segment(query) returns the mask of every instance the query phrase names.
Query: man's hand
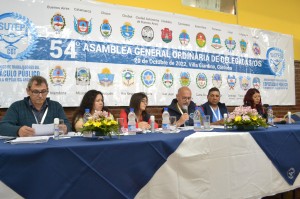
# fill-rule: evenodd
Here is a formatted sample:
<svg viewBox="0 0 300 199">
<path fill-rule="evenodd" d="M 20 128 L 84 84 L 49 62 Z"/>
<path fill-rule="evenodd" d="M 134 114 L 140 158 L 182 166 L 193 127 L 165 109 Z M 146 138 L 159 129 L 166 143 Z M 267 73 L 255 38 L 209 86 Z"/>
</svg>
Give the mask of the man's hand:
<svg viewBox="0 0 300 199">
<path fill-rule="evenodd" d="M 23 126 L 19 129 L 18 134 L 20 137 L 25 137 L 34 136 L 35 134 L 35 130 L 32 128 L 27 126 Z"/>
<path fill-rule="evenodd" d="M 178 127 L 184 124 L 185 122 L 185 121 L 189 120 L 189 115 L 187 113 L 183 113 L 180 118 L 177 122 L 176 126 L 178 126 Z"/>
</svg>

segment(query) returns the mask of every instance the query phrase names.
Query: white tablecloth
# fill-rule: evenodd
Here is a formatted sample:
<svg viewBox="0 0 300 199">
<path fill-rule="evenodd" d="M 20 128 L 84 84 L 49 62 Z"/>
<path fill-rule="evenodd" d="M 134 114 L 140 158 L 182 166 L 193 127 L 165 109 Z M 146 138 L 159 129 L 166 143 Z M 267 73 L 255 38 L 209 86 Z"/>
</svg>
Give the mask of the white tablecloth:
<svg viewBox="0 0 300 199">
<path fill-rule="evenodd" d="M 299 176 L 291 187 L 281 176 L 268 158 L 257 144 L 249 133 L 230 133 L 198 132 L 186 138 L 172 155 L 168 159 L 155 174 L 146 186 L 142 188 L 135 198 L 160 199 L 158 198 L 173 199 L 191 198 L 200 199 L 242 199 L 259 198 L 294 189 L 300 186 L 300 181 Z"/>
</svg>

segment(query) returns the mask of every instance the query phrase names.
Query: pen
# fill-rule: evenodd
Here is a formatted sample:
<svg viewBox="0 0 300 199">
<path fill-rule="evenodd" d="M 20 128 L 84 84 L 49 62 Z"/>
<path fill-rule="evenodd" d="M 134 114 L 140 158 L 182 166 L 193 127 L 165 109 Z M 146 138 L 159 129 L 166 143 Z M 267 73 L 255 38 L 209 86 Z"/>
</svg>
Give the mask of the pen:
<svg viewBox="0 0 300 199">
<path fill-rule="evenodd" d="M 7 139 L 3 142 L 5 143 L 9 143 L 11 141 L 16 139 L 16 137 L 11 138 Z"/>
</svg>

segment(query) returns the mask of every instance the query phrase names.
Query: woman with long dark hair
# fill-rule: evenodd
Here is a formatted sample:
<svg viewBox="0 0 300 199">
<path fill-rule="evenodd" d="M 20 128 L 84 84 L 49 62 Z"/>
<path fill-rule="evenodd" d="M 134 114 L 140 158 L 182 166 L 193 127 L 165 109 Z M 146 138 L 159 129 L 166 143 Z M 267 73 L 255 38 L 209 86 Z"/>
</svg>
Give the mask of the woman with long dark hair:
<svg viewBox="0 0 300 199">
<path fill-rule="evenodd" d="M 134 93 L 131 98 L 130 101 L 129 108 L 123 109 L 121 110 L 120 115 L 121 118 L 124 118 L 124 125 L 126 129 L 128 126 L 128 116 L 130 108 L 134 108 L 134 110 L 136 117 L 136 126 L 137 128 L 146 129 L 150 129 L 150 115 L 146 110 L 146 108 L 148 104 L 148 98 L 146 94 L 142 92 L 138 92 L 140 93 Z M 158 124 L 156 122 L 155 124 L 155 128 L 158 128 Z"/>
<path fill-rule="evenodd" d="M 113 116 L 109 111 L 104 105 L 104 98 L 102 92 L 95 90 L 88 90 L 90 91 L 86 92 L 82 99 L 80 105 L 75 112 L 72 119 L 72 130 L 74 131 L 78 131 L 82 128 L 84 123 L 83 118 L 84 112 L 85 114 L 85 109 L 89 109 L 92 116 L 95 112 L 96 111 L 105 111 L 109 113 L 109 118 L 110 116 L 113 120 Z"/>
<path fill-rule="evenodd" d="M 256 109 L 257 111 L 262 117 L 267 118 L 267 114 L 262 105 L 261 98 L 261 96 L 259 90 L 255 88 L 250 88 L 246 93 L 244 97 L 244 106 L 251 106 L 252 109 Z"/>
</svg>

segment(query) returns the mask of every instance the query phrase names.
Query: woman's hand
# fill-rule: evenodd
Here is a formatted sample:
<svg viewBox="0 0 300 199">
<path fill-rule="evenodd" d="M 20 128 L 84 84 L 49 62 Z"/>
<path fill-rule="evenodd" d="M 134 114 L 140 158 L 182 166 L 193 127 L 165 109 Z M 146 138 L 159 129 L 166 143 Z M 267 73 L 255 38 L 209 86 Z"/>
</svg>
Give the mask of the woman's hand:
<svg viewBox="0 0 300 199">
<path fill-rule="evenodd" d="M 138 123 L 138 128 L 143 129 L 141 130 L 146 130 L 150 129 L 150 124 L 149 124 L 146 122 L 143 121 Z"/>
</svg>

